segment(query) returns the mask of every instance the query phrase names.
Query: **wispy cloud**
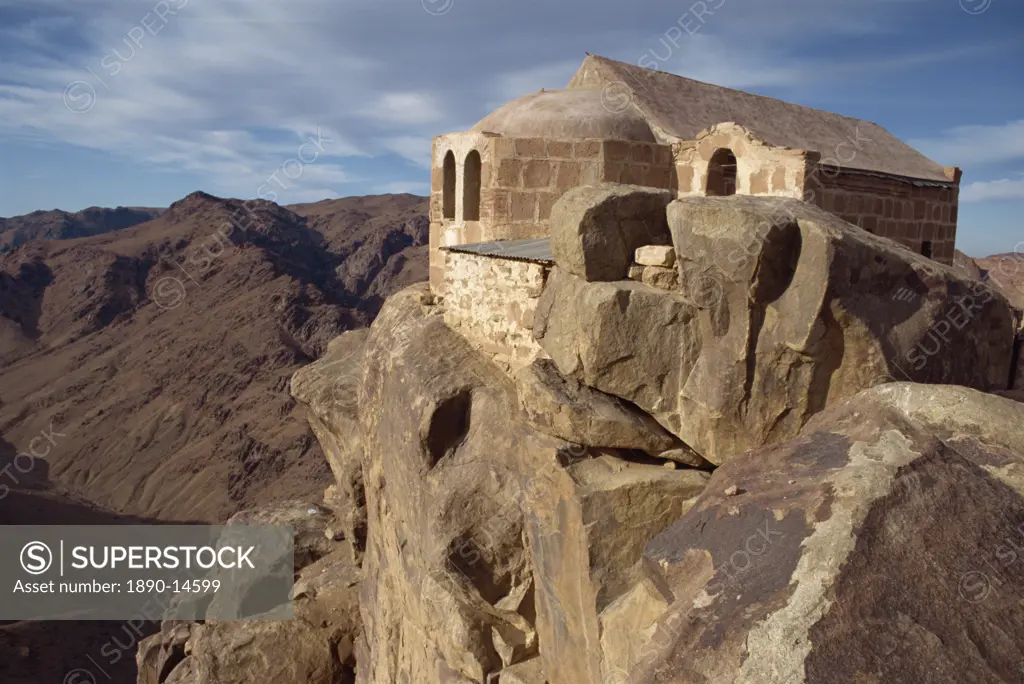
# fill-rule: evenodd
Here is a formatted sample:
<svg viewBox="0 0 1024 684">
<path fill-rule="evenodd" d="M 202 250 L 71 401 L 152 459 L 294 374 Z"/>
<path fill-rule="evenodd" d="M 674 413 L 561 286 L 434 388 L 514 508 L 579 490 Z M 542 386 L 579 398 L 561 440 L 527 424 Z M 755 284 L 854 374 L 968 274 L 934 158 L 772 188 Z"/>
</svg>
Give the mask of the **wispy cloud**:
<svg viewBox="0 0 1024 684">
<path fill-rule="evenodd" d="M 998 125 L 968 125 L 951 128 L 938 137 L 915 139 L 911 140 L 910 144 L 920 149 L 927 155 L 935 159 L 940 159 L 947 163 L 963 166 L 988 164 L 1011 161 L 1024 158 L 1024 118 Z"/>
<path fill-rule="evenodd" d="M 961 188 L 960 197 L 960 202 L 980 202 L 992 200 L 1024 199 L 1024 178 L 1013 179 L 1006 178 L 997 180 L 971 183 Z"/>
<path fill-rule="evenodd" d="M 318 129 L 332 141 L 287 189 L 288 193 L 344 192 L 353 182 L 389 188 L 385 165 L 372 159 L 400 157 L 415 164 L 414 174 L 429 166 L 431 136 L 464 129 L 510 99 L 543 88 L 564 87 L 588 50 L 636 64 L 645 53 L 672 51 L 658 68 L 737 88 L 783 89 L 797 96 L 823 84 L 862 75 L 872 76 L 960 59 L 972 48 L 931 48 L 921 42 L 907 43 L 904 51 L 875 59 L 847 60 L 831 51 L 808 51 L 807 43 L 852 36 L 865 39 L 901 30 L 900 13 L 927 6 L 930 0 L 773 0 L 707 0 L 699 31 L 665 44 L 666 36 L 680 34 L 679 21 L 694 22 L 693 1 L 651 0 L 642 11 L 620 0 L 563 0 L 546 3 L 476 3 L 460 0 L 443 16 L 432 16 L 419 0 L 295 0 L 268 2 L 245 0 L 33 0 L 0 0 L 0 62 L 8 66 L 0 76 L 0 141 L 31 139 L 103 151 L 140 167 L 190 172 L 215 192 L 251 196 Z M 1024 146 L 1019 128 L 981 131 L 956 129 L 930 142 L 934 158 L 965 164 L 974 159 L 1018 158 Z M 358 170 L 369 167 L 383 175 L 368 179 Z"/>
<path fill-rule="evenodd" d="M 399 136 L 381 139 L 380 142 L 384 149 L 404 158 L 425 169 L 429 169 L 431 165 L 431 153 L 432 137 L 427 134 L 421 137 L 411 136 Z"/>
</svg>

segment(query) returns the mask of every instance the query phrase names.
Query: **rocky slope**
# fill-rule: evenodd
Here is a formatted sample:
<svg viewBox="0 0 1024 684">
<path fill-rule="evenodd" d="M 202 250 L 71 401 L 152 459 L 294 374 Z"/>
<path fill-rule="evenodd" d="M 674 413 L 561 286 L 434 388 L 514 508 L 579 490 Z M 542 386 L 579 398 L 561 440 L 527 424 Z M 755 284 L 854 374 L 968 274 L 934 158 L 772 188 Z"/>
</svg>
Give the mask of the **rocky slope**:
<svg viewBox="0 0 1024 684">
<path fill-rule="evenodd" d="M 407 194 L 325 200 L 315 203 L 290 205 L 286 208 L 307 219 L 307 225 L 324 236 L 326 249 L 340 260 L 335 276 L 347 292 L 358 293 L 360 310 L 375 314 L 389 294 L 413 283 L 427 280 L 427 252 L 426 237 L 429 225 L 424 198 Z"/>
<path fill-rule="evenodd" d="M 645 580 L 609 610 L 606 625 L 617 627 L 616 682 L 818 682 L 847 681 L 921 682 L 1019 682 L 1024 674 L 1024 627 L 1019 612 L 1024 593 L 1024 567 L 1017 555 L 1024 517 L 1024 405 L 957 386 L 895 383 L 868 390 L 815 416 L 796 439 L 750 452 L 720 468 L 694 507 L 644 549 Z"/>
<path fill-rule="evenodd" d="M 328 470 L 303 412 L 285 392 L 290 375 L 325 351 L 327 342 L 344 330 L 367 325 L 376 309 L 375 299 L 425 273 L 426 257 L 414 251 L 426 241 L 425 200 L 409 196 L 351 198 L 318 205 L 312 219 L 265 201 L 246 203 L 195 193 L 174 204 L 154 220 L 127 229 L 86 238 L 28 243 L 0 258 L 0 435 L 19 452 L 37 449 L 33 461 L 50 479 L 111 510 L 161 519 L 222 521 L 243 507 L 322 492 Z M 32 441 L 52 429 L 53 442 Z M 377 249 L 377 259 L 351 257 Z"/>
<path fill-rule="evenodd" d="M 73 213 L 59 210 L 37 211 L 25 215 L 8 218 L 0 218 L 0 253 L 10 250 L 19 245 L 36 240 L 51 239 L 68 239 L 91 236 L 123 229 L 151 220 L 159 215 L 164 210 L 159 208 L 129 207 L 106 208 L 92 207 Z"/>
</svg>

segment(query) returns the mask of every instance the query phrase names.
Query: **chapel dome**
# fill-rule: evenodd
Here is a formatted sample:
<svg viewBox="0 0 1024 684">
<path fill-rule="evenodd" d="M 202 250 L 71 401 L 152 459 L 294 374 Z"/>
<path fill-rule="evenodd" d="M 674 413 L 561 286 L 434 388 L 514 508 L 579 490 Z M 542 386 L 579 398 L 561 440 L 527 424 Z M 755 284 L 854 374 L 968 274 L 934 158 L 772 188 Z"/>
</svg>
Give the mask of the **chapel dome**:
<svg viewBox="0 0 1024 684">
<path fill-rule="evenodd" d="M 536 92 L 513 100 L 488 115 L 473 127 L 472 131 L 494 133 L 508 137 L 531 137 L 557 139 L 599 139 L 656 142 L 656 138 L 646 120 L 633 105 L 623 98 L 626 94 L 608 93 L 600 89 L 570 89 Z"/>
</svg>

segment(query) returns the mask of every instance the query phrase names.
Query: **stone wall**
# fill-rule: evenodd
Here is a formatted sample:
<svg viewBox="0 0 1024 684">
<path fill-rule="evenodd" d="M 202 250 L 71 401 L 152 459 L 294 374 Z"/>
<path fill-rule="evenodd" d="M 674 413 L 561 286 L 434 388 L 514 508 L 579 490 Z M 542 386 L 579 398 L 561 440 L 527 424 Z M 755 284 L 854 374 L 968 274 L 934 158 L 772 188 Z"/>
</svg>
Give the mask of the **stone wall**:
<svg viewBox="0 0 1024 684">
<path fill-rule="evenodd" d="M 652 143 L 629 141 L 603 141 L 601 144 L 603 165 L 602 181 L 668 189 L 675 187 L 673 155 L 671 146 Z"/>
<path fill-rule="evenodd" d="M 819 164 L 819 153 L 768 146 L 735 123 L 721 123 L 700 134 L 695 141 L 680 141 L 671 146 L 641 142 L 594 140 L 558 140 L 539 138 L 509 138 L 477 132 L 442 135 L 434 139 L 430 207 L 430 282 L 435 292 L 443 293 L 446 286 L 444 246 L 495 240 L 544 237 L 550 234 L 549 219 L 553 205 L 567 190 L 584 185 L 612 182 L 678 190 L 680 196 L 704 195 L 707 191 L 712 157 L 717 150 L 728 149 L 736 156 L 736 194 L 803 198 L 866 230 L 891 239 L 944 264 L 952 264 L 956 234 L 959 170 L 949 168 L 949 184 L 903 179 Z M 481 154 L 480 220 L 466 220 L 463 208 L 467 157 L 474 149 Z M 443 217 L 444 159 L 450 150 L 456 159 L 455 218 Z"/>
<path fill-rule="evenodd" d="M 602 182 L 604 171 L 602 143 L 598 141 L 531 138 L 509 138 L 470 132 L 435 137 L 431 182 L 430 280 L 435 292 L 443 292 L 445 287 L 444 256 L 438 247 L 503 239 L 520 239 L 548 236 L 548 220 L 552 206 L 565 191 L 574 187 Z M 464 160 L 472 149 L 477 149 L 482 157 L 480 221 L 466 221 L 461 212 L 464 189 Z M 456 217 L 445 219 L 442 213 L 443 191 L 443 162 L 448 150 L 454 150 L 457 163 Z"/>
<path fill-rule="evenodd" d="M 953 173 L 953 180 L 948 184 L 899 178 L 822 165 L 808 178 L 806 200 L 870 232 L 893 240 L 920 254 L 927 253 L 925 242 L 930 243 L 931 258 L 946 265 L 952 265 L 954 253 L 958 210 L 959 172 Z"/>
<path fill-rule="evenodd" d="M 444 268 L 444 253 L 439 251 L 439 246 L 477 242 L 492 238 L 483 237 L 483 228 L 493 220 L 493 203 L 490 189 L 494 183 L 494 142 L 497 136 L 473 132 L 435 136 L 432 148 L 429 245 L 430 281 L 437 291 L 443 290 Z M 467 157 L 475 149 L 481 156 L 480 221 L 466 221 L 464 214 L 465 178 L 465 165 Z M 450 150 L 454 154 L 456 165 L 455 218 L 443 217 L 444 174 L 444 160 Z"/>
<path fill-rule="evenodd" d="M 670 188 L 675 186 L 671 147 L 654 143 L 592 140 L 559 140 L 539 138 L 507 138 L 471 132 L 439 136 L 434 140 L 431 190 L 430 269 L 432 287 L 440 294 L 445 288 L 444 256 L 439 247 L 495 240 L 546 237 L 550 234 L 549 220 L 552 206 L 566 191 L 579 186 L 615 182 Z M 480 221 L 465 221 L 462 210 L 466 156 L 475 148 L 482 157 Z M 444 158 L 449 150 L 454 152 L 456 160 L 456 217 L 443 218 Z"/>
<path fill-rule="evenodd" d="M 495 141 L 496 172 L 492 187 L 493 207 L 493 231 L 505 240 L 548 236 L 548 220 L 555 201 L 566 191 L 577 186 L 598 183 L 602 176 L 601 144 L 597 141 L 579 140 L 558 140 L 538 138 L 501 138 Z"/>
<path fill-rule="evenodd" d="M 742 127 L 733 123 L 719 124 L 700 134 L 695 141 L 679 141 L 674 146 L 676 183 L 680 196 L 706 195 L 710 162 L 716 150 L 729 149 L 737 159 L 736 194 L 780 196 L 799 198 L 803 195 L 804 179 L 817 160 L 817 154 L 768 146 L 754 137 Z"/>
<path fill-rule="evenodd" d="M 547 268 L 539 264 L 453 252 L 447 252 L 445 278 L 445 322 L 463 335 L 476 347 L 489 354 L 500 364 L 511 370 L 527 365 L 539 356 L 546 356 L 533 338 L 532 331 L 534 313 L 545 282 Z"/>
</svg>

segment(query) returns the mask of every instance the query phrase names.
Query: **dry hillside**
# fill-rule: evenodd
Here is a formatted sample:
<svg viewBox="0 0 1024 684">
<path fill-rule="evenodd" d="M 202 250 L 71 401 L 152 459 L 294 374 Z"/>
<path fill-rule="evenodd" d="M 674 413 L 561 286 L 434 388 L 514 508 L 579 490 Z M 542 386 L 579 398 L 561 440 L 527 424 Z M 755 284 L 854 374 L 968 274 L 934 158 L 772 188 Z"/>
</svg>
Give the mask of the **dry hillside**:
<svg viewBox="0 0 1024 684">
<path fill-rule="evenodd" d="M 41 431 L 55 430 L 52 443 L 35 441 L 38 452 L 47 454 L 24 479 L 56 483 L 86 500 L 116 512 L 161 519 L 223 521 L 235 511 L 254 504 L 320 493 L 328 480 L 326 463 L 300 409 L 287 394 L 289 376 L 321 355 L 328 341 L 344 330 L 369 324 L 381 297 L 400 286 L 425 277 L 427 225 L 425 199 L 408 195 L 340 199 L 288 209 L 262 200 L 250 206 L 196 192 L 173 205 L 154 220 L 127 229 L 79 239 L 31 242 L 0 257 L 0 437 L 6 461 L 27 450 Z"/>
</svg>

